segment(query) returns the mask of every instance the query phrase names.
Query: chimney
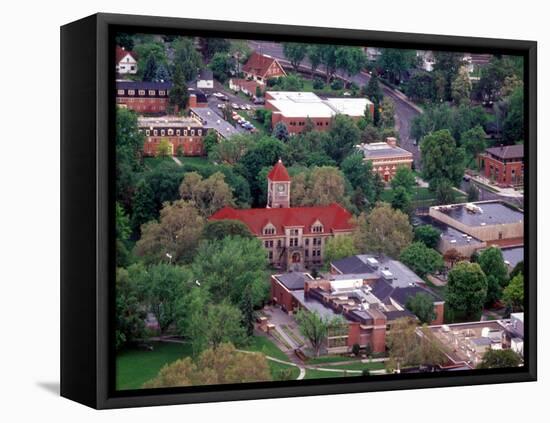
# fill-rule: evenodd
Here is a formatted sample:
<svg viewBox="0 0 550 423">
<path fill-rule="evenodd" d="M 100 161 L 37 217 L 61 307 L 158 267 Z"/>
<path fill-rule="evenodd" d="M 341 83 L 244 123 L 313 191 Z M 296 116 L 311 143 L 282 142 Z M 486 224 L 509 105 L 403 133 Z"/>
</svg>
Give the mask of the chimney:
<svg viewBox="0 0 550 423">
<path fill-rule="evenodd" d="M 388 137 L 386 138 L 386 142 L 389 146 L 393 147 L 397 147 L 396 146 L 397 141 L 395 137 Z"/>
<path fill-rule="evenodd" d="M 195 107 L 197 107 L 197 98 L 196 94 L 191 94 L 188 101 L 189 105 L 190 108 Z"/>
</svg>

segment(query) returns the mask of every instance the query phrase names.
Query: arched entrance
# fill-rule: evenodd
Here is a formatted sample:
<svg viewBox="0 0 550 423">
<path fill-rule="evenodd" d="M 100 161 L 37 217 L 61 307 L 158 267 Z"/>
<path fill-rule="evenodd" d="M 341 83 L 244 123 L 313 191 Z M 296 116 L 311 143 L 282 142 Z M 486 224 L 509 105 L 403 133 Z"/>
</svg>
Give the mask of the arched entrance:
<svg viewBox="0 0 550 423">
<path fill-rule="evenodd" d="M 294 252 L 291 257 L 292 264 L 293 263 L 300 263 L 301 259 L 300 257 L 300 253 L 296 252 Z"/>
</svg>

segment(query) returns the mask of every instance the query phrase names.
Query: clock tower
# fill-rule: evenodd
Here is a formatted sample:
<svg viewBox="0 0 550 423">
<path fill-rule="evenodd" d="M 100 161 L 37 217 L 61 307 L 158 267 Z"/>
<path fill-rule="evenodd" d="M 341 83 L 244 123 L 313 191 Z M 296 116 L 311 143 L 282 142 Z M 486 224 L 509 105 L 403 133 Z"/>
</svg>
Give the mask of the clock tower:
<svg viewBox="0 0 550 423">
<path fill-rule="evenodd" d="M 267 208 L 290 208 L 290 189 L 291 181 L 286 168 L 280 159 L 279 159 L 267 176 L 268 181 Z"/>
</svg>

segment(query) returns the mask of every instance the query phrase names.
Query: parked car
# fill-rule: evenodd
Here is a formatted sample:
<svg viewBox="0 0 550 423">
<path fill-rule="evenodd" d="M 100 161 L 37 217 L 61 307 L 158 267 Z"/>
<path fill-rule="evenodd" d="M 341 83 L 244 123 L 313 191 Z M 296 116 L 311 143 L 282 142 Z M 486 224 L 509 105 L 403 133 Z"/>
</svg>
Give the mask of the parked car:
<svg viewBox="0 0 550 423">
<path fill-rule="evenodd" d="M 225 96 L 227 95 L 221 95 L 223 96 L 219 97 L 220 100 L 225 101 L 229 101 L 229 97 Z"/>
<path fill-rule="evenodd" d="M 235 103 L 231 103 L 233 104 L 231 105 L 233 109 L 237 110 L 239 109 L 239 105 Z"/>
<path fill-rule="evenodd" d="M 241 105 L 238 107 L 242 110 L 246 110 L 246 106 L 245 105 Z"/>
<path fill-rule="evenodd" d="M 253 103 L 257 105 L 261 105 L 265 104 L 265 99 L 262 97 L 254 97 L 253 102 Z"/>
<path fill-rule="evenodd" d="M 251 106 L 248 104 L 246 104 L 245 107 L 246 110 L 251 110 Z"/>
<path fill-rule="evenodd" d="M 225 108 L 225 104 L 221 103 L 219 103 L 218 102 L 217 107 L 221 109 Z"/>
</svg>

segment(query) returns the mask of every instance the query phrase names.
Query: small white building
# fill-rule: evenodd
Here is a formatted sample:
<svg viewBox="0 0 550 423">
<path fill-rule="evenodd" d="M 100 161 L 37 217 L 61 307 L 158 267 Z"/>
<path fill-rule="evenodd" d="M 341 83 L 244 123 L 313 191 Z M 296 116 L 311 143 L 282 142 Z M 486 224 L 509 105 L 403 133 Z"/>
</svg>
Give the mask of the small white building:
<svg viewBox="0 0 550 423">
<path fill-rule="evenodd" d="M 199 75 L 197 79 L 197 88 L 200 89 L 213 89 L 214 87 L 213 73 L 211 70 L 207 69 L 202 69 L 199 74 Z"/>
<path fill-rule="evenodd" d="M 119 74 L 136 74 L 138 69 L 137 62 L 136 58 L 133 52 L 125 50 L 124 47 L 116 46 L 116 72 Z"/>
</svg>

